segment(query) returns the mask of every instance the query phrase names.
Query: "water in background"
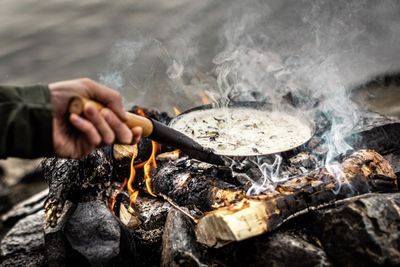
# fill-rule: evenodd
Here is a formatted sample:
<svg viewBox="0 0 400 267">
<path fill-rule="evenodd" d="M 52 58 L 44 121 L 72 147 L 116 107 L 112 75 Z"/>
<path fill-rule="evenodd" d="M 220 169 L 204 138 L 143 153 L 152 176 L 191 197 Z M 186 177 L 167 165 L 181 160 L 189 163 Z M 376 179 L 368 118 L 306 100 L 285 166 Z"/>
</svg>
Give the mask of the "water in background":
<svg viewBox="0 0 400 267">
<path fill-rule="evenodd" d="M 53 81 L 87 76 L 105 82 L 122 92 L 127 103 L 137 103 L 170 111 L 172 105 L 184 109 L 200 103 L 199 89 L 206 90 L 215 85 L 215 59 L 218 54 L 246 41 L 246 45 L 253 43 L 263 50 L 237 50 L 268 60 L 268 66 L 261 66 L 273 71 L 282 64 L 308 64 L 306 56 L 315 50 L 313 61 L 326 67 L 334 65 L 336 77 L 331 78 L 346 88 L 351 88 L 366 81 L 379 74 L 398 71 L 400 66 L 400 30 L 399 3 L 395 1 L 332 1 L 324 0 L 306 1 L 289 0 L 249 1 L 229 0 L 217 1 L 161 0 L 133 1 L 124 0 L 108 1 L 93 0 L 80 2 L 74 1 L 41 1 L 35 0 L 17 1 L 5 0 L 0 2 L 0 82 L 11 84 L 47 83 Z M 384 95 L 377 87 L 365 100 L 371 102 L 373 107 L 385 110 L 386 114 L 398 115 L 398 90 L 385 89 Z M 272 80 L 257 79 L 259 68 L 249 69 L 248 75 L 254 76 L 246 84 L 265 82 L 265 87 L 274 87 Z"/>
</svg>

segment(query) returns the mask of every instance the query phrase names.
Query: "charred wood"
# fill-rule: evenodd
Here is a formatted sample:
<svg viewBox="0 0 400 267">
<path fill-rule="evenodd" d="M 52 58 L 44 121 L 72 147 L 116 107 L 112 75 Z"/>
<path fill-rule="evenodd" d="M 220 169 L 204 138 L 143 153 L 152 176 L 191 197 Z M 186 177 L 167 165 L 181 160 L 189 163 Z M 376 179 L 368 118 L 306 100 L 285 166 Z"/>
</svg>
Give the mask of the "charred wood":
<svg viewBox="0 0 400 267">
<path fill-rule="evenodd" d="M 379 153 L 385 155 L 393 152 L 400 151 L 400 120 L 392 118 L 387 117 L 370 111 L 363 112 L 359 123 L 355 130 L 355 133 L 347 138 L 347 140 L 355 149 L 359 149 L 366 148 L 375 150 Z"/>
<path fill-rule="evenodd" d="M 120 219 L 121 223 L 125 225 L 124 229 L 130 233 L 134 237 L 136 245 L 136 251 L 135 266 L 159 266 L 160 262 L 161 252 L 162 236 L 165 222 L 170 206 L 168 203 L 153 197 L 139 196 L 132 207 L 129 206 L 129 195 L 122 193 L 117 196 L 116 210 L 116 214 Z"/>
<path fill-rule="evenodd" d="M 143 115 L 147 117 L 158 121 L 162 123 L 167 124 L 170 122 L 172 118 L 169 116 L 167 112 L 161 112 L 155 109 L 150 109 L 135 105 L 128 111 L 139 115 Z"/>
<path fill-rule="evenodd" d="M 198 162 L 194 160 L 188 160 L 184 157 L 182 160 L 167 162 L 157 168 L 153 175 L 152 183 L 154 192 L 158 193 L 162 193 L 166 195 L 179 205 L 186 206 L 193 206 L 204 212 L 236 202 L 244 197 L 244 192 L 233 185 L 223 181 L 226 177 L 231 175 L 230 171 L 225 172 L 222 168 L 218 170 L 211 165 Z"/>
<path fill-rule="evenodd" d="M 79 202 L 106 198 L 107 190 L 110 186 L 113 170 L 111 151 L 111 147 L 104 147 L 106 148 L 96 150 L 83 159 L 79 160 L 64 159 L 52 158 L 46 159 L 42 162 L 42 166 L 45 178 L 49 185 L 49 194 L 45 204 L 45 209 L 46 223 L 55 227 L 62 212 L 65 201 L 68 200 L 78 203 Z"/>
<path fill-rule="evenodd" d="M 161 264 L 162 267 L 193 266 L 206 266 L 204 256 L 205 258 L 205 251 L 199 243 L 197 243 L 194 230 L 195 225 L 187 216 L 176 210 L 172 209 L 168 214 L 164 228 L 162 249 Z"/>
</svg>

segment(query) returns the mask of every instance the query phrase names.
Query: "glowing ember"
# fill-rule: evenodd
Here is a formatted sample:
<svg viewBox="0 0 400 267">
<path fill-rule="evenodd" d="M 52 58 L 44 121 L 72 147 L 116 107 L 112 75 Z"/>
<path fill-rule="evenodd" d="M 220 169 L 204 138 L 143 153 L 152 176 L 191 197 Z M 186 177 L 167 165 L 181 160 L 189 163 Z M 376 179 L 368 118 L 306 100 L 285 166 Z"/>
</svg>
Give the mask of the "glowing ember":
<svg viewBox="0 0 400 267">
<path fill-rule="evenodd" d="M 138 115 L 143 116 L 145 117 L 146 115 L 143 109 L 138 107 L 137 109 L 136 107 L 136 112 Z"/>
</svg>

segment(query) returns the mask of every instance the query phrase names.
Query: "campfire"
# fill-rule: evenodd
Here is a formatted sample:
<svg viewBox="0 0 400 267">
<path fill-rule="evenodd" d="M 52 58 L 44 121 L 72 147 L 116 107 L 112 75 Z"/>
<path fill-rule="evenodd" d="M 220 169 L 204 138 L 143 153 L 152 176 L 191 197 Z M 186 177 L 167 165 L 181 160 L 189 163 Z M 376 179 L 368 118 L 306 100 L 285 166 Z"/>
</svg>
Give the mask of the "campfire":
<svg viewBox="0 0 400 267">
<path fill-rule="evenodd" d="M 400 261 L 398 242 L 399 209 L 398 179 L 400 168 L 400 121 L 364 109 L 358 124 L 343 140 L 353 145 L 352 149 L 333 157 L 325 135 L 335 126 L 325 112 L 317 110 L 308 120 L 292 111 L 301 110 L 300 101 L 290 94 L 283 97 L 281 103 L 289 113 L 277 112 L 266 103 L 254 102 L 234 102 L 228 105 L 229 111 L 208 103 L 208 99 L 202 94 L 202 106 L 183 112 L 174 107 L 177 117 L 173 118 L 165 112 L 134 106 L 130 112 L 152 119 L 180 130 L 203 145 L 211 148 L 223 158 L 225 164 L 212 164 L 194 159 L 178 149 L 144 138 L 136 145 L 113 145 L 98 149 L 82 160 L 72 160 L 52 158 L 45 159 L 42 164 L 43 173 L 50 187 L 46 201 L 43 194 L 23 205 L 24 210 L 44 204 L 44 245 L 40 260 L 50 266 L 80 265 L 105 266 L 223 266 L 248 265 L 252 266 L 279 265 L 344 265 L 397 265 Z M 18 208 L 4 217 L 12 220 L 22 212 Z"/>
<path fill-rule="evenodd" d="M 82 160 L 46 159 L 42 164 L 45 176 L 49 184 L 49 192 L 45 205 L 45 242 L 44 259 L 50 266 L 91 264 L 95 266 L 133 265 L 146 266 L 225 266 L 240 265 L 263 266 L 267 264 L 286 265 L 302 262 L 306 265 L 344 265 L 397 264 L 400 260 L 396 241 L 398 223 L 398 194 L 394 194 L 398 189 L 400 122 L 369 111 L 364 110 L 358 127 L 345 139 L 353 144 L 353 150 L 339 156 L 329 162 L 325 161 L 328 151 L 322 134 L 332 125 L 322 112 L 317 112 L 312 120 L 313 134 L 304 144 L 276 153 L 242 156 L 226 156 L 226 165 L 216 165 L 196 160 L 175 149 L 144 138 L 138 145 L 130 146 L 114 145 L 97 150 Z M 172 118 L 165 112 L 135 107 L 130 111 L 171 126 Z M 295 108 L 295 102 L 287 101 Z"/>
</svg>

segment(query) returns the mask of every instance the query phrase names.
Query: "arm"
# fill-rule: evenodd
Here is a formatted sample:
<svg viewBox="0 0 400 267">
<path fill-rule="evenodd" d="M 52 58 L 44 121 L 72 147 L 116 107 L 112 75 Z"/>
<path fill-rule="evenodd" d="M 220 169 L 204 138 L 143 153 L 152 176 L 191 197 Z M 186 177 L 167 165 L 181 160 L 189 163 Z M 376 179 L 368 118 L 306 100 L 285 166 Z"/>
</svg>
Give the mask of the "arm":
<svg viewBox="0 0 400 267">
<path fill-rule="evenodd" d="M 126 115 L 122 105 L 121 96 L 115 91 L 89 79 L 78 79 L 74 80 L 53 83 L 46 86 L 16 87 L 0 87 L 0 158 L 11 156 L 29 158 L 54 155 L 65 158 L 80 158 L 88 154 L 94 149 L 102 145 L 110 144 L 116 141 L 122 144 L 130 144 L 139 142 L 142 129 L 137 127 L 130 129 L 123 123 Z M 84 118 L 68 112 L 68 106 L 71 98 L 78 95 L 98 101 L 107 107 L 100 112 L 94 107 L 85 107 Z"/>
<path fill-rule="evenodd" d="M 39 86 L 22 87 L 0 86 L 0 158 L 12 157 L 13 156 L 17 157 L 30 158 L 53 155 L 52 130 L 52 114 L 50 100 L 50 94 L 48 86 Z"/>
</svg>

